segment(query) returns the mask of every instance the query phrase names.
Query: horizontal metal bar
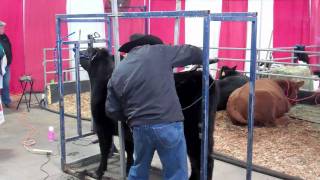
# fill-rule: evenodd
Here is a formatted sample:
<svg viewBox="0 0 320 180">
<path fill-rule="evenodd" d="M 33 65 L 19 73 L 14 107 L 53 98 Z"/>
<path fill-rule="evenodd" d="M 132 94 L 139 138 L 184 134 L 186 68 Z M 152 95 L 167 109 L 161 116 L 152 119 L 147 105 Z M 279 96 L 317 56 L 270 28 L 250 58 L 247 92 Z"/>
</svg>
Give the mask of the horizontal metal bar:
<svg viewBox="0 0 320 180">
<path fill-rule="evenodd" d="M 53 51 L 56 49 L 54 48 L 44 48 L 45 51 Z M 69 47 L 67 48 L 62 48 L 62 50 L 73 50 L 73 48 Z M 84 50 L 88 48 L 86 47 L 81 47 L 78 49 L 83 49 Z M 96 46 L 99 48 L 103 48 L 106 46 Z"/>
<path fill-rule="evenodd" d="M 201 10 L 203 11 L 163 11 L 143 12 L 119 12 L 118 17 L 121 18 L 164 18 L 173 17 L 171 18 L 178 17 L 204 17 L 209 15 L 211 11 L 205 11 Z M 101 14 L 60 14 L 56 15 L 56 19 L 60 19 L 68 22 L 70 19 L 75 18 L 101 18 L 114 17 L 114 15 L 110 13 L 105 13 Z"/>
<path fill-rule="evenodd" d="M 314 55 L 309 55 L 309 57 L 316 57 L 320 56 L 320 55 L 316 54 Z"/>
<path fill-rule="evenodd" d="M 303 76 L 288 75 L 282 74 L 276 74 L 268 72 L 264 72 L 258 71 L 255 73 L 258 75 L 269 75 L 273 76 L 288 77 L 303 79 L 312 80 L 319 81 L 320 79 L 320 78 L 307 77 Z M 241 73 L 249 74 L 251 72 L 240 70 L 236 70 Z M 222 69 L 218 68 L 210 68 L 210 70 L 220 71 Z"/>
<path fill-rule="evenodd" d="M 242 16 L 244 17 L 240 16 L 211 16 L 211 21 L 255 21 L 257 20 L 256 17 L 248 17 Z"/>
<path fill-rule="evenodd" d="M 96 134 L 92 132 L 89 133 L 85 134 L 84 134 L 80 136 L 76 136 L 72 137 L 66 139 L 66 142 L 74 141 L 75 140 L 85 137 Z"/>
<path fill-rule="evenodd" d="M 56 19 L 67 20 L 65 19 L 78 18 L 105 18 L 110 16 L 111 15 L 113 14 L 109 13 L 101 13 L 99 14 L 56 14 Z"/>
<path fill-rule="evenodd" d="M 119 17 L 126 18 L 149 18 L 150 13 L 155 13 L 150 17 L 156 17 L 160 18 L 169 17 L 182 17 L 180 16 L 189 17 L 203 17 L 206 15 L 208 15 L 207 12 L 203 14 L 203 12 L 199 15 L 196 15 L 200 13 L 193 13 L 192 15 L 191 11 L 171 11 L 167 12 L 141 12 L 140 14 L 134 13 L 129 12 L 119 13 Z M 211 14 L 211 20 L 214 21 L 256 21 L 256 13 L 218 13 L 214 14 Z M 78 18 L 70 17 L 68 18 L 74 18 L 72 19 L 67 19 L 64 21 L 71 22 L 104 22 L 106 21 L 105 16 L 99 16 L 91 14 L 90 16 Z M 106 16 L 110 17 L 114 16 L 111 14 L 105 14 Z M 179 14 L 181 15 L 176 14 L 178 12 L 185 12 L 185 14 Z M 96 18 L 101 18 L 99 19 Z"/>
<path fill-rule="evenodd" d="M 261 72 L 257 72 L 257 75 L 269 75 L 274 76 L 289 77 L 303 79 L 314 80 L 319 81 L 320 79 L 320 78 L 307 77 L 303 76 L 288 75 L 282 74 L 265 73 Z M 246 72 L 244 73 L 248 73 L 250 72 Z"/>
<path fill-rule="evenodd" d="M 57 60 L 51 59 L 47 59 L 44 61 L 49 62 L 57 62 Z M 71 61 L 75 59 L 73 59 L 62 59 L 62 61 Z"/>
<path fill-rule="evenodd" d="M 211 13 L 210 16 L 236 16 L 240 17 L 238 16 L 247 17 L 257 17 L 257 13 L 255 12 L 226 12 L 222 13 Z"/>
<path fill-rule="evenodd" d="M 280 60 L 289 59 L 287 58 L 274 58 L 276 59 L 266 60 L 258 60 L 255 62 L 260 63 L 264 63 L 277 64 L 288 65 L 299 66 L 316 67 L 320 67 L 320 64 L 301 64 L 295 63 L 281 62 L 271 61 L 274 60 Z M 224 61 L 228 61 L 245 62 L 250 62 L 250 60 L 244 59 L 227 58 L 218 58 L 219 60 Z"/>
<path fill-rule="evenodd" d="M 318 51 L 304 51 L 290 50 L 276 49 L 272 49 L 272 48 L 270 49 L 259 49 L 259 51 L 266 51 L 281 52 L 286 52 L 295 53 L 299 53 L 314 54 L 319 54 L 320 56 L 320 52 Z"/>
<path fill-rule="evenodd" d="M 306 45 L 308 46 L 304 46 L 307 48 L 320 48 L 320 45 Z"/>
<path fill-rule="evenodd" d="M 320 52 L 316 51 L 301 51 L 287 50 L 279 48 L 268 48 L 270 49 L 264 48 L 259 48 L 261 49 L 257 49 L 257 51 L 273 51 L 284 52 L 288 52 L 305 53 L 320 54 Z M 248 50 L 248 51 L 252 49 L 248 48 L 245 48 L 235 47 L 210 47 L 210 49 L 225 50 Z M 200 48 L 202 48 L 201 46 Z M 288 47 L 287 49 L 289 49 Z"/>
<path fill-rule="evenodd" d="M 265 59 L 258 59 L 260 60 L 256 62 L 260 62 L 264 61 L 269 63 L 273 63 L 277 64 L 278 62 L 275 61 L 287 60 L 296 59 L 296 57 L 285 57 L 283 58 L 276 58 L 264 60 Z M 250 60 L 249 59 L 233 58 L 218 58 L 219 60 L 226 61 L 237 61 L 246 62 L 250 62 Z M 292 64 L 299 65 L 301 64 L 294 63 Z M 281 61 L 280 63 L 282 64 Z"/>
<path fill-rule="evenodd" d="M 297 59 L 297 57 L 284 57 L 282 58 L 278 58 L 268 59 L 264 61 L 266 61 L 271 62 L 285 60 Z M 250 59 L 246 59 L 230 58 L 218 58 L 219 60 L 228 61 L 239 61 L 250 62 Z M 265 59 L 258 59 L 261 60 L 257 62 L 259 62 L 264 60 Z"/>
<path fill-rule="evenodd" d="M 64 70 L 61 72 L 73 72 L 74 71 L 74 67 L 73 69 Z M 54 74 L 58 72 L 55 71 L 47 71 L 46 74 Z M 80 69 L 80 71 L 84 71 L 84 69 Z"/>
<path fill-rule="evenodd" d="M 251 50 L 250 48 L 246 48 L 234 47 L 220 47 L 220 49 L 222 48 L 226 49 L 233 48 L 231 49 L 229 50 Z M 294 46 L 290 47 L 275 47 L 268 50 L 278 49 L 287 50 L 292 49 L 292 51 L 295 47 Z M 320 46 L 316 45 L 310 45 L 308 46 L 304 46 L 307 48 L 315 48 L 320 47 Z M 209 49 L 219 49 L 219 47 L 212 47 Z M 257 49 L 258 52 L 260 49 Z M 267 50 L 268 49 L 264 48 L 265 49 Z"/>
<path fill-rule="evenodd" d="M 277 61 L 288 60 L 297 59 L 297 57 L 292 57 L 294 56 L 290 57 L 276 58 L 270 59 L 270 61 Z"/>
<path fill-rule="evenodd" d="M 61 43 L 66 44 L 73 44 L 77 43 L 82 44 L 87 44 L 91 41 L 87 40 L 82 40 L 78 41 L 64 41 Z M 104 43 L 108 41 L 105 39 L 96 39 L 95 38 L 94 43 Z"/>
<path fill-rule="evenodd" d="M 298 53 L 315 54 L 319 54 L 320 56 L 320 52 L 318 51 L 301 51 L 293 50 L 289 50 L 274 48 L 268 48 L 270 49 L 263 48 L 259 48 L 261 49 L 257 49 L 257 51 L 265 51 L 282 52 Z M 250 48 L 246 48 L 232 47 L 210 47 L 210 49 L 228 50 L 251 50 Z"/>
<path fill-rule="evenodd" d="M 280 63 L 275 61 L 283 60 L 287 60 L 296 59 L 296 57 L 286 57 L 282 58 L 275 58 L 266 60 L 262 59 L 257 60 L 257 62 L 264 62 L 278 64 L 282 64 L 284 63 Z M 233 58 L 218 58 L 219 60 L 224 61 L 233 61 L 246 62 L 250 62 L 250 59 Z M 301 64 L 293 63 L 295 65 L 299 65 Z"/>
<path fill-rule="evenodd" d="M 121 9 L 143 9 L 147 6 L 122 6 L 117 8 L 120 10 Z M 110 9 L 110 10 L 113 8 L 104 8 L 106 9 Z"/>
<path fill-rule="evenodd" d="M 76 82 L 73 80 L 65 80 L 64 79 L 63 84 L 71 82 Z"/>
<path fill-rule="evenodd" d="M 106 19 L 93 19 L 89 18 L 91 19 L 68 19 L 67 22 L 78 22 L 81 23 L 79 22 L 94 23 L 102 23 L 106 22 Z"/>
<path fill-rule="evenodd" d="M 56 48 L 42 48 L 46 51 L 51 51 L 56 50 Z M 61 48 L 62 50 L 69 49 L 71 48 Z"/>
</svg>

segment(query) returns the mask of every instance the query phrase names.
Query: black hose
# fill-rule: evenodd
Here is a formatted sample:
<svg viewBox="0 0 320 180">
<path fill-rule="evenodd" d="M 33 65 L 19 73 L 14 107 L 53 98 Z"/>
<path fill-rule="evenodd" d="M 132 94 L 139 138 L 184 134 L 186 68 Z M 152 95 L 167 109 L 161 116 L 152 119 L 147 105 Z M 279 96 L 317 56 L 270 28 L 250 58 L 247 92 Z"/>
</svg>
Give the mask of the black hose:
<svg viewBox="0 0 320 180">
<path fill-rule="evenodd" d="M 288 180 L 302 180 L 302 178 L 295 176 L 288 175 L 283 173 L 266 168 L 261 166 L 255 165 L 252 166 L 253 171 L 257 172 L 274 177 L 281 179 Z M 247 163 L 244 161 L 239 160 L 234 158 L 220 153 L 214 152 L 211 156 L 211 158 L 231 164 L 245 169 L 247 167 Z"/>
</svg>

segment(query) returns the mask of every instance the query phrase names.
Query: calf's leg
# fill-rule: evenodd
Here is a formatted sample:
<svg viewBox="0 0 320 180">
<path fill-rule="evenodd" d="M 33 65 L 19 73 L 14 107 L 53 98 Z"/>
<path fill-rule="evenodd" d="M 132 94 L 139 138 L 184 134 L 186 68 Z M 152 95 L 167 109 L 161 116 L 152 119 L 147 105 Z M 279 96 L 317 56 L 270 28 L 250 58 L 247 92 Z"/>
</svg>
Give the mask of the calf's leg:
<svg viewBox="0 0 320 180">
<path fill-rule="evenodd" d="M 101 157 L 99 166 L 95 173 L 95 178 L 100 179 L 102 179 L 102 177 L 107 168 L 108 158 L 108 157 L 112 143 L 112 131 L 110 130 L 108 131 L 107 127 L 103 128 L 99 127 L 97 129 L 97 134 L 98 136 L 100 149 Z"/>
<path fill-rule="evenodd" d="M 201 146 L 201 142 L 199 138 L 199 129 L 197 123 L 197 121 L 190 121 L 193 119 L 188 119 L 186 118 L 184 122 L 185 122 L 184 126 L 185 130 L 185 135 L 187 147 L 187 151 L 189 158 L 191 166 L 191 174 L 189 178 L 191 180 L 200 180 L 200 158 L 201 150 L 200 152 Z M 189 123 L 191 122 L 196 122 L 194 123 Z"/>
<path fill-rule="evenodd" d="M 126 172 L 128 174 L 131 167 L 134 161 L 133 156 L 134 149 L 134 145 L 132 141 L 128 140 L 127 139 L 126 137 L 125 144 L 125 149 L 127 153 Z"/>
</svg>

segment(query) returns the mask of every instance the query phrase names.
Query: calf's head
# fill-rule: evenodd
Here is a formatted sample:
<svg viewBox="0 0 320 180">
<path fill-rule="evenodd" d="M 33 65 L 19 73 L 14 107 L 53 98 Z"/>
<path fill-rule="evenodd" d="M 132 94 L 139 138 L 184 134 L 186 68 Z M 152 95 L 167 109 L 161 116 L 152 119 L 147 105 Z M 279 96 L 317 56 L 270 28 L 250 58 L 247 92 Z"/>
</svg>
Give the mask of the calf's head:
<svg viewBox="0 0 320 180">
<path fill-rule="evenodd" d="M 222 66 L 221 71 L 220 69 L 219 79 L 221 80 L 227 77 L 232 76 L 236 76 L 241 74 L 236 70 L 237 66 L 235 66 L 231 68 L 227 66 Z"/>
<path fill-rule="evenodd" d="M 114 58 L 113 56 L 109 54 L 108 50 L 103 48 L 102 49 L 98 48 L 88 48 L 87 50 L 81 51 L 80 52 L 80 63 L 83 68 L 88 72 L 90 78 L 95 77 L 99 74 L 101 75 L 103 74 L 107 74 L 112 73 L 114 66 Z"/>
</svg>

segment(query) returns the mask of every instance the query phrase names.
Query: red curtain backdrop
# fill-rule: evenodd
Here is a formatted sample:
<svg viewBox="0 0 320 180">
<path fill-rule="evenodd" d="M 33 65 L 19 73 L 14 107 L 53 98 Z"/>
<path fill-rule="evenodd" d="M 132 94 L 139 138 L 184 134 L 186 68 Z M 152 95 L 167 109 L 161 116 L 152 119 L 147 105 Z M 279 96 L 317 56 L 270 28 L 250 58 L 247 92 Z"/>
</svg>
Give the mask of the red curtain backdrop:
<svg viewBox="0 0 320 180">
<path fill-rule="evenodd" d="M 150 20 L 150 29 L 151 29 L 150 33 L 157 36 L 161 37 L 162 40 L 167 44 L 172 44 L 173 46 L 174 40 L 174 19 L 160 19 L 162 18 L 155 19 L 155 18 Z M 175 11 L 176 9 L 176 0 L 151 0 L 151 11 Z M 183 18 L 182 18 L 180 22 L 180 33 L 179 42 L 180 44 L 185 42 L 185 37 L 184 39 L 185 33 L 185 22 Z M 181 9 L 184 10 L 185 8 L 185 0 L 181 0 Z"/>
<path fill-rule="evenodd" d="M 297 44 L 309 45 L 310 40 L 309 37 L 310 29 L 309 6 L 309 0 L 274 0 L 274 30 L 273 47 L 291 47 Z M 292 53 L 278 53 L 273 54 L 275 58 L 282 57 L 290 57 Z M 291 60 L 286 60 L 289 61 Z"/>
<path fill-rule="evenodd" d="M 245 22 L 222 22 L 220 32 L 219 47 L 237 47 L 244 48 L 246 47 L 247 31 L 247 23 Z M 247 12 L 248 10 L 248 0 L 223 0 L 222 5 L 222 12 Z M 218 57 L 223 58 L 233 58 L 240 59 L 238 58 L 244 59 L 246 55 L 246 51 L 232 50 L 219 50 L 218 55 Z M 218 63 L 218 67 L 221 67 L 225 65 L 232 67 L 231 66 L 237 65 L 237 69 L 242 70 L 244 69 L 244 62 L 238 62 L 222 61 Z"/>
<path fill-rule="evenodd" d="M 23 5 L 21 0 L 1 0 L 0 7 L 0 20 L 5 21 L 7 24 L 6 29 L 6 33 L 8 36 L 12 44 L 13 57 L 13 61 L 11 67 L 11 76 L 10 89 L 12 93 L 16 93 L 20 91 L 21 89 L 19 82 L 18 83 L 19 76 L 25 73 L 24 49 L 23 40 Z"/>
<path fill-rule="evenodd" d="M 320 52 L 320 0 L 313 0 L 311 6 L 310 32 L 310 44 L 318 46 L 317 48 L 307 49 L 310 50 L 316 51 Z M 310 58 L 310 62 L 313 64 L 320 64 L 320 56 L 316 56 L 318 57 L 314 57 Z M 320 71 L 320 68 L 311 68 L 315 71 Z"/>
<path fill-rule="evenodd" d="M 30 0 L 25 0 L 25 39 L 24 45 L 25 49 L 25 62 L 26 66 L 25 73 L 27 74 L 31 74 L 35 80 L 34 85 L 34 90 L 43 90 L 44 81 L 42 60 L 43 62 L 43 48 L 55 47 L 56 43 L 55 22 L 55 14 L 66 14 L 66 0 L 36 0 L 38 1 Z M 66 26 L 62 26 L 62 33 L 64 37 L 67 33 L 67 29 Z M 49 69 L 53 70 L 53 63 Z M 67 62 L 64 67 L 68 66 Z M 65 52 L 67 56 L 68 52 Z"/>
<path fill-rule="evenodd" d="M 130 35 L 136 33 L 140 33 L 144 34 L 145 30 L 144 19 L 126 19 L 120 18 L 119 20 L 119 24 L 120 24 L 119 28 L 120 34 L 119 32 L 120 40 L 120 44 L 123 44 L 129 40 Z M 138 6 L 142 7 L 144 6 L 143 2 L 144 4 L 143 0 L 131 0 L 130 3 L 124 5 L 127 7 L 130 6 Z M 145 10 L 138 8 L 119 8 L 119 11 L 126 12 L 142 12 Z M 104 0 L 105 6 L 105 11 L 107 12 L 111 12 L 111 8 L 109 4 L 109 0 Z"/>
<path fill-rule="evenodd" d="M 23 11 L 23 5 L 21 0 L 1 0 L 0 11 L 0 20 L 7 22 L 6 33 L 12 42 L 13 48 L 13 63 L 11 67 L 11 82 L 10 87 L 12 93 L 22 92 L 18 79 L 22 74 L 31 74 L 35 80 L 35 90 L 43 90 L 43 68 L 42 64 L 43 56 L 43 48 L 48 47 L 55 47 L 55 14 L 62 13 L 66 13 L 66 0 L 39 0 L 35 1 L 31 0 L 25 0 L 25 8 Z M 303 44 L 307 45 L 312 44 L 320 45 L 320 0 L 312 0 L 309 7 L 309 0 L 274 0 L 274 38 L 273 43 L 274 47 L 291 46 L 298 44 Z M 247 24 L 239 22 L 223 22 L 221 26 L 219 45 L 221 47 L 246 47 Z M 152 19 L 150 25 L 152 34 L 159 36 L 168 44 L 173 44 L 174 34 L 174 19 Z M 126 42 L 132 33 L 144 33 L 144 20 L 120 20 L 126 22 L 121 22 L 120 35 L 121 44 Z M 247 12 L 248 8 L 248 0 L 223 0 L 222 7 L 222 12 Z M 175 0 L 152 0 L 150 11 L 166 11 L 175 10 L 176 3 Z M 219 57 L 234 58 L 245 58 L 245 51 L 219 50 Z M 238 69 L 244 69 L 244 63 L 240 62 L 226 62 L 219 63 L 219 68 L 223 65 L 238 65 Z M 184 43 L 185 39 L 184 21 L 182 18 L 180 29 L 180 43 Z M 131 6 L 143 5 L 143 0 L 131 0 Z M 290 57 L 291 53 L 275 53 L 274 57 Z M 320 57 L 313 57 L 310 62 L 319 64 Z M 62 34 L 67 35 L 67 27 L 63 25 Z M 182 0 L 182 10 L 185 6 L 185 0 Z M 55 66 L 51 65 L 49 69 L 53 70 Z M 68 52 L 64 55 L 68 57 Z M 66 63 L 64 67 L 69 66 Z M 134 9 L 129 10 L 134 12 Z M 23 17 L 25 21 L 23 24 Z"/>
</svg>

